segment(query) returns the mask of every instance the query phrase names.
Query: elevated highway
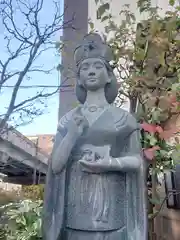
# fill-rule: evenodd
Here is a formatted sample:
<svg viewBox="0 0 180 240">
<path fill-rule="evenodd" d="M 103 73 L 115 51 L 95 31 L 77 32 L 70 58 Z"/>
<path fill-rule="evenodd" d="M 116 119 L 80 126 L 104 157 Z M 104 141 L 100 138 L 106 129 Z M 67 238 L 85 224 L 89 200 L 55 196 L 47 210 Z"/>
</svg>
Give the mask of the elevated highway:
<svg viewBox="0 0 180 240">
<path fill-rule="evenodd" d="M 4 174 L 5 176 L 3 180 L 6 182 L 17 184 L 35 184 L 44 182 L 45 177 L 47 170 L 48 160 L 49 156 L 39 148 L 38 149 L 37 145 L 15 129 L 9 129 L 11 130 L 6 129 L 1 133 L 0 138 L 0 173 Z"/>
</svg>

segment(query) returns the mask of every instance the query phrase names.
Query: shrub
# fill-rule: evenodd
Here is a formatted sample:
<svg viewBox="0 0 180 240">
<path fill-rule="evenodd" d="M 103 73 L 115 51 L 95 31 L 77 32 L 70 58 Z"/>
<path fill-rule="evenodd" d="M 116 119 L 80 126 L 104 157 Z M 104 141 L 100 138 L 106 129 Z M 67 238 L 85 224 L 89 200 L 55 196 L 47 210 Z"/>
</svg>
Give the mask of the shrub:
<svg viewBox="0 0 180 240">
<path fill-rule="evenodd" d="M 43 200 L 44 190 L 44 185 L 40 184 L 41 185 L 36 185 L 22 186 L 22 190 L 21 192 L 22 196 L 26 199 L 30 199 L 34 201 L 39 200 Z"/>
<path fill-rule="evenodd" d="M 3 211 L 2 222 L 0 225 L 0 229 L 4 229 L 0 231 L 0 239 L 15 240 L 38 240 L 42 239 L 41 230 L 41 220 L 42 206 L 42 202 L 41 200 L 35 201 L 34 202 L 30 200 L 23 200 L 17 203 L 11 203 L 2 207 L 1 208 L 2 213 Z"/>
</svg>

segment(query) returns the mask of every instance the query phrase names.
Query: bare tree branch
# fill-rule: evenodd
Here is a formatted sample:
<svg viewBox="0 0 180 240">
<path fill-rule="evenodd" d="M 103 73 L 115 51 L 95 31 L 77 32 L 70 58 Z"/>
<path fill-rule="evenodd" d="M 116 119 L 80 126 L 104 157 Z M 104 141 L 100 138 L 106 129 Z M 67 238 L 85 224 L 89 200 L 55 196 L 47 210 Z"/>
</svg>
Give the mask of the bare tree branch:
<svg viewBox="0 0 180 240">
<path fill-rule="evenodd" d="M 57 93 L 59 89 L 58 87 L 56 90 L 50 93 L 43 94 L 41 90 L 41 93 L 38 94 L 30 98 L 23 101 L 17 105 L 15 105 L 13 110 L 15 110 L 26 104 L 35 100 L 39 98 L 47 98 Z"/>
<path fill-rule="evenodd" d="M 2 68 L 0 80 L 0 91 L 2 86 L 5 83 L 7 79 L 6 74 L 7 68 L 8 66 L 11 62 L 13 60 L 19 56 L 22 51 L 28 48 L 30 48 L 26 46 L 25 48 L 24 43 L 21 43 L 20 45 L 13 54 L 9 56 L 9 58 L 5 61 L 4 65 L 2 61 L 1 60 L 2 66 Z"/>
<path fill-rule="evenodd" d="M 6 59 L 4 58 L 0 59 L 0 92 L 6 82 L 6 85 L 9 85 L 7 83 L 12 80 L 15 82 L 14 87 L 12 91 L 12 95 L 5 114 L 3 118 L 0 123 L 0 129 L 3 128 L 13 112 L 17 110 L 31 102 L 33 102 L 37 99 L 43 98 L 47 98 L 53 95 L 59 91 L 59 87 L 54 91 L 50 93 L 43 93 L 42 91 L 36 95 L 19 103 L 20 104 L 15 104 L 19 91 L 24 80 L 28 73 L 39 72 L 49 74 L 52 69 L 48 70 L 43 69 L 39 68 L 33 66 L 37 58 L 44 53 L 49 50 L 55 47 L 52 37 L 63 28 L 72 27 L 73 29 L 73 24 L 74 16 L 68 21 L 63 23 L 63 17 L 64 13 L 60 15 L 60 7 L 58 2 L 54 2 L 55 9 L 53 18 L 50 24 L 42 25 L 41 20 L 40 14 L 43 9 L 44 4 L 44 0 L 38 0 L 33 3 L 29 0 L 4 0 L 0 2 L 0 19 L 4 27 L 4 41 L 6 41 L 6 52 L 8 55 Z M 24 56 L 21 69 L 16 70 L 12 69 L 12 66 L 18 58 L 22 58 L 20 57 Z M 22 21 L 22 25 L 19 25 L 16 20 L 17 15 Z"/>
</svg>

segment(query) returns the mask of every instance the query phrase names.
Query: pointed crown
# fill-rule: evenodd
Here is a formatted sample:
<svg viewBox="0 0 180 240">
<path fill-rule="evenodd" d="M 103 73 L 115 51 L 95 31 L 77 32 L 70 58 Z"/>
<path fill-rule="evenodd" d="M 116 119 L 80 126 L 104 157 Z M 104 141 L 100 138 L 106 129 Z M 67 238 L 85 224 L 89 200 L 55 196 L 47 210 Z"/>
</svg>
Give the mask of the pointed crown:
<svg viewBox="0 0 180 240">
<path fill-rule="evenodd" d="M 83 38 L 83 40 L 79 46 L 75 49 L 74 54 L 74 59 L 77 67 L 83 60 L 84 60 L 88 58 L 100 58 L 108 62 L 110 62 L 113 58 L 112 52 L 110 47 L 102 41 L 102 39 L 99 34 L 95 33 L 90 33 Z"/>
</svg>

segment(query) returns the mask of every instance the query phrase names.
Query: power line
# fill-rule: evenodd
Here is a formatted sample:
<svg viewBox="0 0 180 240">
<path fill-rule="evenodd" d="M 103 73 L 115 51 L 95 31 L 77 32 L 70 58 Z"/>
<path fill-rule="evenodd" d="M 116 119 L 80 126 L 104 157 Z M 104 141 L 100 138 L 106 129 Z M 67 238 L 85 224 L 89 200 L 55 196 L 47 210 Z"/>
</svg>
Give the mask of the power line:
<svg viewBox="0 0 180 240">
<path fill-rule="evenodd" d="M 25 88 L 23 89 L 28 88 L 63 88 L 74 87 L 74 85 L 72 84 L 69 84 L 65 85 L 61 85 L 63 86 L 59 85 L 23 85 L 18 88 Z M 2 88 L 13 88 L 16 86 L 12 85 L 9 85 L 5 86 L 0 87 Z"/>
</svg>

